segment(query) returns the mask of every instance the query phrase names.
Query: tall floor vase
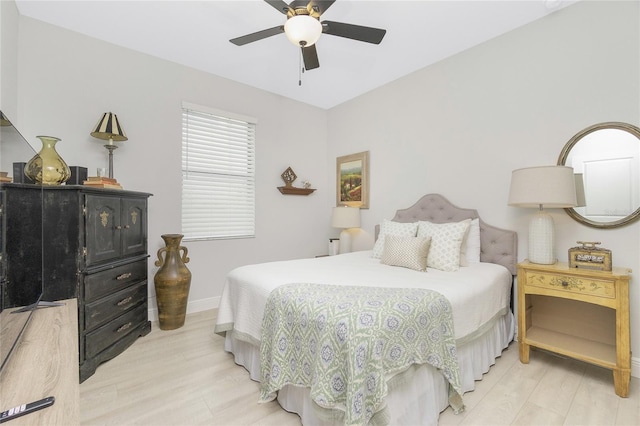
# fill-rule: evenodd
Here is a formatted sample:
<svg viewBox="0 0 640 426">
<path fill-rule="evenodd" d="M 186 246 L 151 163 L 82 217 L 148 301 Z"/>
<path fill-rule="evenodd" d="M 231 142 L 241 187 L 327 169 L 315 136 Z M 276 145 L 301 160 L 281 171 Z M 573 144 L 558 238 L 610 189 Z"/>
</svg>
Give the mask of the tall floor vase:
<svg viewBox="0 0 640 426">
<path fill-rule="evenodd" d="M 161 268 L 155 273 L 154 281 L 159 320 L 159 327 L 163 330 L 172 330 L 182 327 L 185 322 L 187 303 L 192 274 L 186 266 L 189 261 L 187 248 L 180 245 L 183 235 L 179 234 L 165 234 L 161 236 L 167 246 L 158 250 L 157 255 L 158 259 L 154 264 Z"/>
</svg>

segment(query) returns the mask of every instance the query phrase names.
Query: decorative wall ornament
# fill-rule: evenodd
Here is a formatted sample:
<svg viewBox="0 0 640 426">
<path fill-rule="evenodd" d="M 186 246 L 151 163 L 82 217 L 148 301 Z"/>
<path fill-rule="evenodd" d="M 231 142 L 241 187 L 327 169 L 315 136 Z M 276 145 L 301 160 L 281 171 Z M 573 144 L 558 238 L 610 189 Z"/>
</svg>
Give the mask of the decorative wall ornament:
<svg viewBox="0 0 640 426">
<path fill-rule="evenodd" d="M 314 192 L 316 190 L 310 187 L 310 183 L 307 181 L 303 181 L 304 188 L 298 188 L 293 186 L 293 182 L 297 179 L 297 176 L 291 167 L 288 167 L 281 175 L 281 177 L 285 183 L 285 185 L 277 188 L 282 194 L 289 195 L 308 195 Z"/>
</svg>

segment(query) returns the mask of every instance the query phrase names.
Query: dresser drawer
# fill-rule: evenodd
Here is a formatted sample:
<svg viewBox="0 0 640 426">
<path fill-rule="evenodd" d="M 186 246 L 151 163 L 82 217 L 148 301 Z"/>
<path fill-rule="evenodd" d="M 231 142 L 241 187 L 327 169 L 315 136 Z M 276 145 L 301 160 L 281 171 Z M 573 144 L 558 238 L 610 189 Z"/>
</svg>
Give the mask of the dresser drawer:
<svg viewBox="0 0 640 426">
<path fill-rule="evenodd" d="M 86 357 L 93 357 L 134 330 L 137 327 L 147 321 L 147 303 L 143 304 L 93 331 L 86 335 L 85 344 L 85 353 Z"/>
<path fill-rule="evenodd" d="M 526 272 L 526 282 L 528 286 L 580 294 L 613 299 L 616 297 L 615 285 L 614 281 L 605 280 L 560 274 Z"/>
<path fill-rule="evenodd" d="M 144 302 L 147 298 L 147 290 L 146 281 L 143 282 L 109 296 L 90 303 L 86 304 L 85 309 L 85 329 L 90 330 L 120 315 L 126 311 L 139 304 Z"/>
<path fill-rule="evenodd" d="M 114 292 L 127 287 L 134 283 L 146 280 L 147 276 L 147 261 L 144 259 L 128 264 L 119 266 L 108 270 L 86 275 L 84 279 L 84 299 L 88 302 L 109 294 L 113 294 Z"/>
</svg>

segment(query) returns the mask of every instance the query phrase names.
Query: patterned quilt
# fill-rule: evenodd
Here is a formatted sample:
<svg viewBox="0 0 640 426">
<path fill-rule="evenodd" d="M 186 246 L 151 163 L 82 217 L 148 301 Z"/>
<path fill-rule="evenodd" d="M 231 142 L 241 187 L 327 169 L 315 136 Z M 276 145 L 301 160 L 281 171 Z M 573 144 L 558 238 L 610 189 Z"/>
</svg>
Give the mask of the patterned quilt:
<svg viewBox="0 0 640 426">
<path fill-rule="evenodd" d="M 388 379 L 406 370 L 413 365 L 427 363 L 440 370 L 450 385 L 450 402 L 455 413 L 463 410 L 451 306 L 445 297 L 433 290 L 312 284 L 286 284 L 272 291 L 268 299 L 263 319 L 261 346 L 261 402 L 269 401 L 275 398 L 279 389 L 288 384 L 309 387 L 311 399 L 323 410 L 339 410 L 344 413 L 344 423 L 350 425 L 370 423 L 375 415 L 384 409 Z"/>
</svg>

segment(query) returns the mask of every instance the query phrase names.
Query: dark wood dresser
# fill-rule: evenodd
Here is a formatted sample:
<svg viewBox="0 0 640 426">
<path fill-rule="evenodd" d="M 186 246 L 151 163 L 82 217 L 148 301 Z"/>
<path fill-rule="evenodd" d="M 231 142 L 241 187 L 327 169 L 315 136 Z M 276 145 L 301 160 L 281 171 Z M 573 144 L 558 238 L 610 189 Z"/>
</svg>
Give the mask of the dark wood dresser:
<svg viewBox="0 0 640 426">
<path fill-rule="evenodd" d="M 6 252 L 6 279 L 25 283 L 5 295 L 12 304 L 19 305 L 42 286 L 44 290 L 42 300 L 49 301 L 77 298 L 78 315 L 80 383 L 91 376 L 99 364 L 120 354 L 139 337 L 150 333 L 151 325 L 148 319 L 147 242 L 147 215 L 148 193 L 118 190 L 90 188 L 76 185 L 47 187 L 25 184 L 4 184 L 3 190 L 5 198 Z M 29 234 L 42 232 L 42 238 L 31 238 Z"/>
</svg>

